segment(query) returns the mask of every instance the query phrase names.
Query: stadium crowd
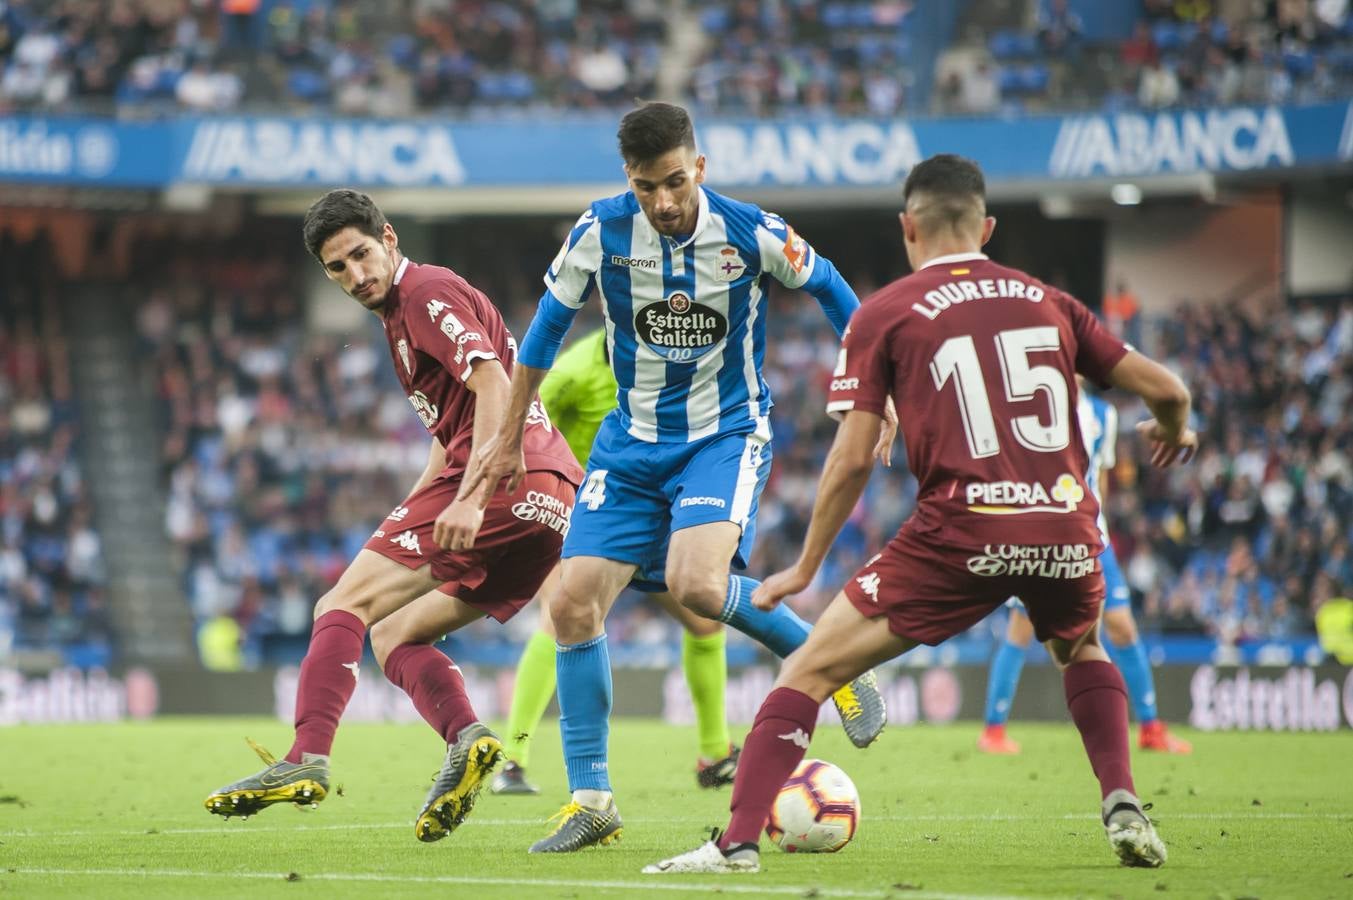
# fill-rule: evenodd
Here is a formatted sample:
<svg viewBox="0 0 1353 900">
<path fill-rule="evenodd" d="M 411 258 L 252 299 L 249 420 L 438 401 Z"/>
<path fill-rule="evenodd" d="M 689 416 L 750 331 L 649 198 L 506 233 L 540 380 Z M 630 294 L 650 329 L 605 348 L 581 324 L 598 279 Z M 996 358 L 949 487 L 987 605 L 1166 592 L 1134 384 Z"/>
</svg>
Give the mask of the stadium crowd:
<svg viewBox="0 0 1353 900">
<path fill-rule="evenodd" d="M 104 595 L 105 573 L 100 537 L 92 525 L 92 513 L 77 455 L 78 420 L 72 386 L 68 346 L 53 297 L 53 283 L 36 267 L 19 263 L 37 255 L 31 241 L 17 242 L 0 235 L 0 660 L 20 651 L 62 655 L 63 661 L 76 665 L 102 664 L 112 653 L 112 635 Z"/>
<path fill-rule="evenodd" d="M 1091 11 L 1073 0 L 1038 0 L 1026 27 L 995 30 L 977 44 L 957 44 L 943 63 L 932 105 L 937 112 L 974 114 L 1067 108 L 1101 108 L 1107 111 L 1236 104 L 1313 103 L 1348 96 L 1353 90 L 1353 20 L 1347 0 L 1145 0 L 1130 31 L 1090 29 L 1078 10 Z"/>
<path fill-rule="evenodd" d="M 353 0 L 121 0 L 109 3 L 80 0 L 6 0 L 0 3 L 0 112 L 7 107 L 81 109 L 139 114 L 175 111 L 218 112 L 244 107 L 273 111 L 331 110 L 348 115 L 406 116 L 415 112 L 513 107 L 578 109 L 624 102 L 637 95 L 651 95 L 665 30 L 661 6 L 656 0 Z"/>
<path fill-rule="evenodd" d="M 623 106 L 637 96 L 654 96 L 663 64 L 689 73 L 677 88 L 698 111 L 737 115 L 822 113 L 887 117 L 902 113 L 982 114 L 1056 108 L 1147 109 L 1208 104 L 1310 102 L 1346 96 L 1353 90 L 1353 20 L 1346 0 L 1143 0 L 1136 20 L 1093 15 L 1088 0 L 1030 0 L 1004 4 L 1006 27 L 984 21 L 981 4 L 959 5 L 952 28 L 920 23 L 917 2 L 746 0 L 668 5 L 655 0 L 114 0 L 0 0 L 0 109 L 117 111 L 123 115 L 250 110 L 261 112 L 326 110 L 352 116 L 397 116 L 428 112 L 572 111 Z M 955 31 L 948 50 L 930 46 Z"/>
</svg>

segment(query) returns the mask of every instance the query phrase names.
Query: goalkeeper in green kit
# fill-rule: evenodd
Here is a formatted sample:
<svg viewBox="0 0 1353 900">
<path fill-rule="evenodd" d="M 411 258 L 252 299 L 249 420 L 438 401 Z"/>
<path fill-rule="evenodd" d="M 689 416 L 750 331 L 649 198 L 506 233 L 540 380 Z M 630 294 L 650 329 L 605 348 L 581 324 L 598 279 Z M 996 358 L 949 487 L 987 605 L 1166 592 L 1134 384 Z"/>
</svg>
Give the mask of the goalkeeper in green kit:
<svg viewBox="0 0 1353 900">
<path fill-rule="evenodd" d="M 630 586 L 649 594 L 683 626 L 682 665 L 694 705 L 699 735 L 699 750 L 696 773 L 699 786 L 712 787 L 733 784 L 739 751 L 730 741 L 724 706 L 726 681 L 725 632 L 722 623 L 693 614 L 674 600 L 662 582 L 662 561 L 658 561 L 652 572 L 640 571 Z M 617 406 L 617 384 L 609 364 L 604 327 L 582 337 L 558 357 L 540 388 L 540 400 L 581 464 L 585 466 L 602 420 Z M 539 790 L 526 779 L 530 742 L 556 688 L 555 633 L 546 608 L 542 603 L 540 627 L 528 641 L 519 662 L 504 748 L 508 764 L 495 776 L 490 789 L 497 794 L 535 794 Z M 548 580 L 539 593 L 548 594 Z M 557 567 L 549 579 L 558 579 Z"/>
</svg>

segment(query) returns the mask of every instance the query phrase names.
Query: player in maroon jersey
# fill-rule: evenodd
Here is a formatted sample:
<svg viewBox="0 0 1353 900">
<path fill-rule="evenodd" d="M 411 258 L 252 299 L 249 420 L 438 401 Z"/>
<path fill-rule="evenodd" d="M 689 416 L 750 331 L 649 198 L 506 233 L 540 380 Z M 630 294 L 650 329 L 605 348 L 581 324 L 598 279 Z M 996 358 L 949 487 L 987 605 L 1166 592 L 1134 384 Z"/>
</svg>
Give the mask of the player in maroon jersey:
<svg viewBox="0 0 1353 900">
<path fill-rule="evenodd" d="M 808 748 L 820 705 L 841 683 L 922 643 L 933 645 L 963 631 L 1016 594 L 1024 600 L 1036 632 L 1063 673 L 1067 703 L 1101 787 L 1103 820 L 1112 846 L 1124 865 L 1160 866 L 1167 853 L 1135 794 L 1129 764 L 1127 702 L 1123 680 L 1099 644 L 1098 625 L 1105 589 L 1097 558 L 1102 549 L 1095 498 L 1082 481 L 1088 464 L 1076 413 L 1076 374 L 1141 395 L 1155 417 L 1137 428 L 1153 445 L 1152 462 L 1160 467 L 1191 458 L 1198 440 L 1187 424 L 1191 397 L 1176 375 L 1114 338 L 1080 302 L 1022 272 L 997 265 L 980 252 L 996 224 L 985 212 L 984 181 L 976 163 L 944 154 L 919 164 L 906 179 L 901 223 L 913 272 L 867 299 L 851 320 L 831 384 L 828 411 L 843 418 L 823 473 L 798 564 L 765 580 L 753 601 L 764 608 L 807 588 L 869 479 L 873 448 L 887 397 L 895 400 L 912 471 L 920 482 L 917 508 L 889 544 L 854 575 L 820 618 L 806 644 L 787 660 L 746 741 L 731 801 L 732 817 L 726 830 L 698 849 L 645 868 L 648 873 L 754 871 L 759 867 L 758 840 L 778 791 Z"/>
<path fill-rule="evenodd" d="M 315 803 L 328 792 L 328 759 L 338 721 L 355 687 L 367 629 L 377 661 L 448 745 L 445 760 L 416 824 L 417 837 L 428 842 L 445 836 L 462 822 L 502 751 L 498 738 L 474 715 L 459 668 L 432 645 L 444 635 L 486 615 L 504 622 L 529 602 L 556 563 L 582 471 L 541 407 L 532 407 L 524 444 L 527 478 L 514 492 L 499 488 L 484 504 L 484 490 L 462 491 L 462 476 L 473 447 L 497 430 L 505 409 L 517 345 L 490 300 L 449 269 L 413 263 L 400 253 L 395 231 L 368 196 L 351 190 L 335 190 L 310 207 L 303 228 L 306 245 L 333 282 L 382 320 L 398 379 L 433 440 L 427 467 L 407 497 L 393 510 L 329 592 L 317 602 L 310 647 L 301 667 L 295 716 L 296 738 L 282 761 L 255 746 L 268 768 L 216 791 L 205 802 L 209 811 L 225 816 L 246 815 L 277 802 Z"/>
</svg>

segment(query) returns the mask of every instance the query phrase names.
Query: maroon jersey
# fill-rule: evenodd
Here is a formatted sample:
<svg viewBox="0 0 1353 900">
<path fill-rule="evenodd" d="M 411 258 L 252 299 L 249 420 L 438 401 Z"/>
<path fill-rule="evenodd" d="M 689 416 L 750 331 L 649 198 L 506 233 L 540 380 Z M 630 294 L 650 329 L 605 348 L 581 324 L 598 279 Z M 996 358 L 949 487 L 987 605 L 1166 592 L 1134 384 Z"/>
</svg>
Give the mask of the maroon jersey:
<svg viewBox="0 0 1353 900">
<path fill-rule="evenodd" d="M 894 398 L 911 468 L 919 483 L 918 508 L 902 530 L 970 549 L 988 544 L 1100 544 L 1097 500 L 1084 482 L 1089 461 L 1078 424 L 1076 372 L 1100 383 L 1128 351 L 1078 300 L 1019 271 L 996 264 L 979 253 L 941 257 L 869 297 L 851 319 L 831 385 L 828 412 L 860 410 L 882 415 L 888 395 Z"/>
<path fill-rule="evenodd" d="M 422 423 L 444 448 L 447 471 L 456 476 L 464 472 L 472 444 L 476 396 L 465 384 L 475 360 L 498 359 L 510 376 L 518 348 L 495 306 L 483 294 L 451 270 L 436 266 L 415 264 L 406 259 L 401 262 L 385 302 L 382 319 L 397 375 Z M 524 435 L 523 448 L 528 471 L 554 471 L 577 486 L 584 476 L 561 433 L 553 427 L 538 400 L 532 404 Z"/>
</svg>

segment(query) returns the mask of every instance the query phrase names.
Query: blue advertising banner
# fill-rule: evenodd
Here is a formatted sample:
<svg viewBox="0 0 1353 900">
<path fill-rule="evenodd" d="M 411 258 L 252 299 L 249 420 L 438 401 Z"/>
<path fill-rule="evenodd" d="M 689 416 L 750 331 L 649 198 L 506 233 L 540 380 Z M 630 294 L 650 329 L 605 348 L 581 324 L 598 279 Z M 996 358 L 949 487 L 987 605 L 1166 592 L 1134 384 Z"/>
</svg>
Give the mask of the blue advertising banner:
<svg viewBox="0 0 1353 900">
<path fill-rule="evenodd" d="M 0 117 L 0 181 L 151 188 L 180 183 L 257 187 L 319 187 L 348 184 L 372 187 L 549 187 L 619 182 L 620 175 L 612 121 L 593 119 L 570 122 L 409 120 L 401 121 L 234 117 L 129 124 L 100 119 Z M 852 119 L 709 120 L 699 124 L 699 141 L 709 160 L 709 180 L 713 185 L 822 188 L 895 185 L 916 162 L 936 152 L 954 152 L 979 160 L 992 183 L 1331 167 L 1353 161 L 1353 102 L 1298 107 L 1239 107 L 1161 112 L 985 119 L 862 120 Z"/>
</svg>

